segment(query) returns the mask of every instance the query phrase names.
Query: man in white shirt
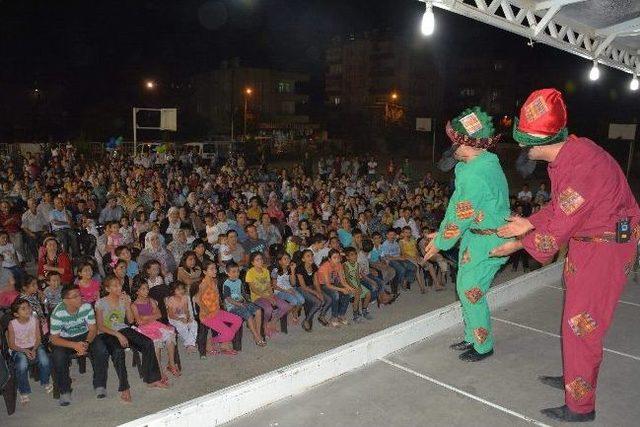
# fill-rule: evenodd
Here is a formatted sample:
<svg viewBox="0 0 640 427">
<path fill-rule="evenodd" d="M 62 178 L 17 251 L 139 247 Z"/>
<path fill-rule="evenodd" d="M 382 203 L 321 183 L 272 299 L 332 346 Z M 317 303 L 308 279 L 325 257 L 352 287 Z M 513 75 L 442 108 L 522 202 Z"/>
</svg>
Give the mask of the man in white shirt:
<svg viewBox="0 0 640 427">
<path fill-rule="evenodd" d="M 522 189 L 518 194 L 517 199 L 522 203 L 529 203 L 532 201 L 533 197 L 532 193 L 529 189 L 529 188 L 527 184 L 525 184 Z"/>
<path fill-rule="evenodd" d="M 49 214 L 49 222 L 52 230 L 59 242 L 61 242 L 65 250 L 70 251 L 72 255 L 79 255 L 76 235 L 72 227 L 71 214 L 65 209 L 63 199 L 57 196 L 54 200 L 54 209 L 51 210 Z"/>
<path fill-rule="evenodd" d="M 38 212 L 35 198 L 30 197 L 27 201 L 28 208 L 22 216 L 22 229 L 25 235 L 25 243 L 27 255 L 33 260 L 37 260 L 37 248 L 43 231 L 48 224 Z"/>
<path fill-rule="evenodd" d="M 411 209 L 407 208 L 402 208 L 400 214 L 400 218 L 395 221 L 393 225 L 394 228 L 399 228 L 401 229 L 407 226 L 411 228 L 411 233 L 413 238 L 417 240 L 421 237 L 417 226 L 414 220 L 410 217 L 411 213 Z"/>
</svg>

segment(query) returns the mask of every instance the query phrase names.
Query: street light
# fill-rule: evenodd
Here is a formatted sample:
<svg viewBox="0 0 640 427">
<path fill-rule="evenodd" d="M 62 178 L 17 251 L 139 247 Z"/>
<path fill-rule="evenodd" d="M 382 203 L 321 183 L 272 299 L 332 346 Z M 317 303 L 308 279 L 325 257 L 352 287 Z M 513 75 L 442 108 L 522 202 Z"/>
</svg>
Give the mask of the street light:
<svg viewBox="0 0 640 427">
<path fill-rule="evenodd" d="M 155 82 L 151 80 L 147 80 L 145 83 L 145 85 L 146 89 L 151 90 L 155 89 L 156 85 L 156 83 Z"/>
<path fill-rule="evenodd" d="M 252 95 L 253 91 L 251 88 L 247 87 L 244 92 L 245 93 L 244 102 L 244 138 L 246 141 L 247 137 L 247 116 L 248 98 Z"/>
<path fill-rule="evenodd" d="M 394 101 L 396 101 L 399 97 L 398 93 L 397 92 L 393 92 L 390 94 L 390 98 Z"/>
</svg>

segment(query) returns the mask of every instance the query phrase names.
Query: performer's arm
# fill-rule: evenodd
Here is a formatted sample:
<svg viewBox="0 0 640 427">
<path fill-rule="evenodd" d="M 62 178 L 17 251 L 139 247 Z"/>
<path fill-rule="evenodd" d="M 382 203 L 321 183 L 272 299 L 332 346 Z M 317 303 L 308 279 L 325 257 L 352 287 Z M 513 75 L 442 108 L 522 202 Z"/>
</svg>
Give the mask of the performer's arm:
<svg viewBox="0 0 640 427">
<path fill-rule="evenodd" d="M 486 191 L 481 180 L 475 176 L 465 176 L 464 179 L 456 179 L 456 188 L 449 202 L 444 219 L 441 224 L 435 240 L 435 245 L 438 250 L 447 250 L 453 247 L 457 242 L 465 231 L 472 225 L 477 209 L 481 202 L 483 192 Z"/>
<path fill-rule="evenodd" d="M 569 240 L 588 218 L 591 204 L 585 186 L 582 182 L 589 182 L 576 179 L 573 179 L 559 186 L 559 194 L 554 194 L 551 202 L 537 213 L 528 218 L 534 229 L 522 238 L 523 248 L 533 257 L 543 264 L 552 260 L 556 252 Z"/>
</svg>

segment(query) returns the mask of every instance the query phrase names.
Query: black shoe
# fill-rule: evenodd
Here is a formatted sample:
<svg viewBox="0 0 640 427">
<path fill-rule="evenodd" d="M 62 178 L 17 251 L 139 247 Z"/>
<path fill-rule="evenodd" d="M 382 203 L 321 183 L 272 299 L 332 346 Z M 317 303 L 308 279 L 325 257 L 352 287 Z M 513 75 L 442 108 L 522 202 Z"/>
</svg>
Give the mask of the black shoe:
<svg viewBox="0 0 640 427">
<path fill-rule="evenodd" d="M 451 349 L 461 351 L 466 351 L 472 348 L 473 348 L 473 344 L 465 341 L 463 339 L 463 341 L 456 343 L 453 344 L 448 347 Z"/>
<path fill-rule="evenodd" d="M 464 361 L 471 362 L 477 362 L 482 360 L 492 355 L 493 355 L 493 349 L 488 352 L 483 354 L 478 353 L 475 349 L 471 348 L 471 349 L 459 355 L 459 359 Z"/>
<path fill-rule="evenodd" d="M 540 382 L 541 382 L 546 385 L 550 386 L 557 389 L 564 390 L 564 377 L 562 376 L 539 376 L 538 378 Z"/>
<path fill-rule="evenodd" d="M 554 420 L 565 422 L 584 422 L 593 421 L 595 418 L 595 410 L 588 413 L 580 414 L 582 413 L 576 413 L 570 410 L 567 405 L 564 405 L 559 407 L 542 409 L 540 412 L 550 418 Z"/>
</svg>

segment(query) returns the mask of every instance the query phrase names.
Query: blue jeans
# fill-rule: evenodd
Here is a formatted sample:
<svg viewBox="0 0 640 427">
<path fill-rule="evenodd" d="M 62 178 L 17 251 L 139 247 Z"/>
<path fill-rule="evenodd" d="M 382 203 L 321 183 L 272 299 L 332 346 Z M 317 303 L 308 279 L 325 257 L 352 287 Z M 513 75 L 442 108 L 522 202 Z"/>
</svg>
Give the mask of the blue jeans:
<svg viewBox="0 0 640 427">
<path fill-rule="evenodd" d="M 340 292 L 334 290 L 328 289 L 326 287 L 322 289 L 324 293 L 331 298 L 331 304 L 330 304 L 332 316 L 333 318 L 344 316 L 348 308 L 350 302 L 353 296 L 349 294 L 344 294 Z M 325 305 L 320 312 L 323 317 L 329 309 L 329 305 Z"/>
<path fill-rule="evenodd" d="M 43 386 L 49 384 L 51 368 L 49 357 L 46 352 L 44 346 L 40 345 L 36 351 L 36 358 L 33 360 L 29 360 L 25 353 L 19 352 L 13 352 L 12 356 L 15 367 L 16 376 L 18 385 L 18 391 L 22 394 L 31 394 L 31 388 L 29 382 L 29 366 L 35 363 L 38 367 L 40 384 Z"/>
<path fill-rule="evenodd" d="M 303 289 L 299 289 L 299 292 L 304 296 L 305 302 L 305 320 L 309 321 L 313 321 L 313 317 L 321 308 L 325 307 L 329 308 L 332 302 L 332 298 L 325 293 L 323 293 L 323 300 L 319 299 L 316 295 L 310 292 Z"/>
<path fill-rule="evenodd" d="M 398 286 L 402 284 L 405 280 L 409 282 L 414 281 L 416 273 L 416 268 L 414 264 L 409 261 L 397 260 L 389 260 L 389 265 L 396 271 L 396 275 L 392 286 L 393 292 L 397 292 Z"/>
<path fill-rule="evenodd" d="M 379 276 L 372 274 L 370 274 L 365 277 L 369 280 L 362 280 L 361 282 L 362 286 L 366 287 L 370 291 L 372 300 L 376 300 L 380 292 L 384 290 L 384 280 Z"/>
<path fill-rule="evenodd" d="M 303 295 L 297 290 L 293 289 L 293 293 L 281 291 L 275 292 L 275 296 L 287 302 L 293 306 L 301 306 L 305 303 L 305 299 Z"/>
</svg>

